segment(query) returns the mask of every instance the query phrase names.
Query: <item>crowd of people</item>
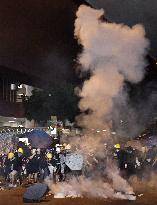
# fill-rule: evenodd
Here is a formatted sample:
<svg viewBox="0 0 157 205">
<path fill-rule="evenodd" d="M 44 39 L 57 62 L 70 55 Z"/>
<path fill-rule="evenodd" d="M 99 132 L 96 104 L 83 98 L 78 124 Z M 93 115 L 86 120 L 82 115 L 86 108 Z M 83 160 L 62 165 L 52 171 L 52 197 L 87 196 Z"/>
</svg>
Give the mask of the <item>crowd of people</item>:
<svg viewBox="0 0 157 205">
<path fill-rule="evenodd" d="M 24 144 L 23 142 L 19 142 L 16 148 L 16 150 L 8 152 L 7 154 L 0 154 L 0 175 L 6 184 L 10 187 L 15 187 L 22 184 L 27 183 L 25 184 L 30 184 L 43 181 L 47 178 L 49 178 L 55 182 L 53 183 L 57 183 L 57 181 L 63 181 L 66 179 L 66 175 L 71 171 L 66 164 L 66 155 L 71 153 L 71 148 L 69 144 L 54 144 L 51 148 L 47 149 L 40 148 L 33 148 L 29 145 Z M 135 174 L 141 176 L 145 169 L 151 171 L 157 171 L 157 146 L 154 146 L 149 149 L 145 147 L 140 151 L 130 146 L 122 148 L 120 144 L 116 144 L 111 150 L 110 155 L 110 159 L 114 160 L 117 164 L 122 173 L 123 173 L 128 177 Z M 99 159 L 95 161 L 99 164 L 99 160 Z"/>
<path fill-rule="evenodd" d="M 25 145 L 21 146 L 22 144 L 23 143 L 19 143 L 19 145 L 15 151 L 10 151 L 9 153 L 1 155 L 0 158 L 0 173 L 1 177 L 5 180 L 9 187 L 15 187 L 18 185 L 20 185 L 25 182 L 29 184 L 43 181 L 45 179 L 48 177 L 54 181 L 54 182 L 64 180 L 65 178 L 65 156 L 69 151 L 68 145 L 64 144 L 62 145 L 56 144 L 56 146 L 51 149 L 41 149 L 37 148 L 37 149 Z"/>
<path fill-rule="evenodd" d="M 157 170 L 157 146 L 155 145 L 149 148 L 145 147 L 142 147 L 142 149 L 134 149 L 134 148 L 130 146 L 122 148 L 121 148 L 120 144 L 116 144 L 114 147 L 114 152 L 113 157 L 117 162 L 119 167 L 122 172 L 124 171 L 124 173 L 128 176 L 135 174 L 141 176 L 142 178 L 143 173 L 149 173 L 152 171 L 156 172 Z"/>
</svg>

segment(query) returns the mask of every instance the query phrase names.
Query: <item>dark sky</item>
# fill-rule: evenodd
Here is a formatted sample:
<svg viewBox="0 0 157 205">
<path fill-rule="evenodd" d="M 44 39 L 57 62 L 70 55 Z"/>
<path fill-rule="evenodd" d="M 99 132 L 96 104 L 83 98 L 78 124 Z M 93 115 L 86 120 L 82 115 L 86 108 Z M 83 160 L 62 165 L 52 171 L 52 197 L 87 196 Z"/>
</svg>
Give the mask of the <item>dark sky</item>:
<svg viewBox="0 0 157 205">
<path fill-rule="evenodd" d="M 10 68 L 30 74 L 49 81 L 67 79 L 72 80 L 75 72 L 72 67 L 76 56 L 78 47 L 73 35 L 74 27 L 74 23 L 76 11 L 81 2 L 85 2 L 82 0 L 18 0 L 14 1 L 8 0 L 4 1 L 0 0 L 0 65 L 6 66 Z M 146 26 L 147 36 L 151 39 L 152 45 L 152 54 L 156 57 L 157 43 L 156 33 L 157 27 L 157 1 L 155 0 L 89 0 L 93 5 L 99 8 L 104 6 L 108 18 L 112 21 L 119 22 L 123 22 L 130 25 L 137 23 L 144 23 Z"/>
<path fill-rule="evenodd" d="M 91 3 L 97 8 L 104 8 L 105 11 L 108 19 L 114 22 L 120 23 L 124 23 L 131 26 L 138 23 L 142 23 L 146 29 L 146 33 L 151 42 L 151 48 L 150 52 L 152 56 L 157 57 L 157 0 L 89 0 L 87 1 Z"/>
<path fill-rule="evenodd" d="M 71 73 L 71 69 L 72 63 L 76 53 L 76 42 L 73 37 L 74 24 L 75 14 L 78 7 L 73 0 L 18 0 L 14 1 L 7 0 L 3 1 L 0 1 L 0 65 L 6 66 L 23 72 L 30 73 L 39 77 L 43 77 L 46 79 L 57 79 L 63 76 L 68 78 Z"/>
</svg>

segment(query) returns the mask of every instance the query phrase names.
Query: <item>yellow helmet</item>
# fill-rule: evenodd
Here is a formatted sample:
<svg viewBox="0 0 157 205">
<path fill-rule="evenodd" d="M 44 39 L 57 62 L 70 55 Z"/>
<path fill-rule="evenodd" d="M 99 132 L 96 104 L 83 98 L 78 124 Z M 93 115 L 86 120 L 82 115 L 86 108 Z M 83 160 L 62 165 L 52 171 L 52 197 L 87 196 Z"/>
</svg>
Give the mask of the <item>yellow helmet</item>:
<svg viewBox="0 0 157 205">
<path fill-rule="evenodd" d="M 120 149 L 120 144 L 116 144 L 113 146 L 117 149 Z"/>
<path fill-rule="evenodd" d="M 70 150 L 71 149 L 71 145 L 69 144 L 67 144 L 65 148 L 66 150 Z"/>
<path fill-rule="evenodd" d="M 14 158 L 14 153 L 10 152 L 8 154 L 8 159 L 10 159 Z"/>
<path fill-rule="evenodd" d="M 32 149 L 32 146 L 30 145 L 27 147 L 30 149 Z"/>
<path fill-rule="evenodd" d="M 63 145 L 61 148 L 61 151 L 64 151 L 65 149 L 65 147 Z"/>
<path fill-rule="evenodd" d="M 22 148 L 18 148 L 18 152 L 23 154 L 23 149 Z"/>
<path fill-rule="evenodd" d="M 52 153 L 47 153 L 46 155 L 48 159 L 52 159 L 53 156 Z"/>
</svg>

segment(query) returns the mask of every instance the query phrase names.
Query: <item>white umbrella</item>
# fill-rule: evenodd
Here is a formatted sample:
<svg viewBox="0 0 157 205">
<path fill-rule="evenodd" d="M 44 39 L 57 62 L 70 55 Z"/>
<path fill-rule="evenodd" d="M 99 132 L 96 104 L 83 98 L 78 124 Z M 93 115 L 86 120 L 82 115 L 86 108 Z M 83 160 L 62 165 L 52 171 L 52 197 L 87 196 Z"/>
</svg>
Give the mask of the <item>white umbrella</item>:
<svg viewBox="0 0 157 205">
<path fill-rule="evenodd" d="M 83 156 L 80 154 L 74 153 L 72 154 L 68 154 L 66 155 L 65 164 L 72 170 L 73 170 L 77 171 L 82 169 L 83 165 Z"/>
</svg>

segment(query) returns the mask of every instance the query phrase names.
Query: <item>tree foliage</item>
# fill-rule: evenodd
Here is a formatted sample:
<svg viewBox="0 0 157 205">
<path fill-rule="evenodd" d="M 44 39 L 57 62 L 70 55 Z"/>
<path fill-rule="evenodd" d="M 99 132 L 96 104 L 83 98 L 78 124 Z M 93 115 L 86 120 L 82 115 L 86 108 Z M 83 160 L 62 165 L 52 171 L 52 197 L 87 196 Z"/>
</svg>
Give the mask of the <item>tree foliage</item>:
<svg viewBox="0 0 157 205">
<path fill-rule="evenodd" d="M 74 93 L 74 86 L 70 84 L 64 83 L 65 84 L 60 84 L 47 89 L 48 90 L 36 90 L 38 89 L 33 90 L 32 95 L 31 97 L 24 101 L 25 112 L 27 120 L 31 120 L 33 119 L 38 122 L 47 120 L 52 116 L 56 116 L 60 119 L 63 120 L 67 118 L 71 121 L 73 121 L 78 112 L 77 103 L 78 105 L 78 99 L 76 95 Z"/>
</svg>

